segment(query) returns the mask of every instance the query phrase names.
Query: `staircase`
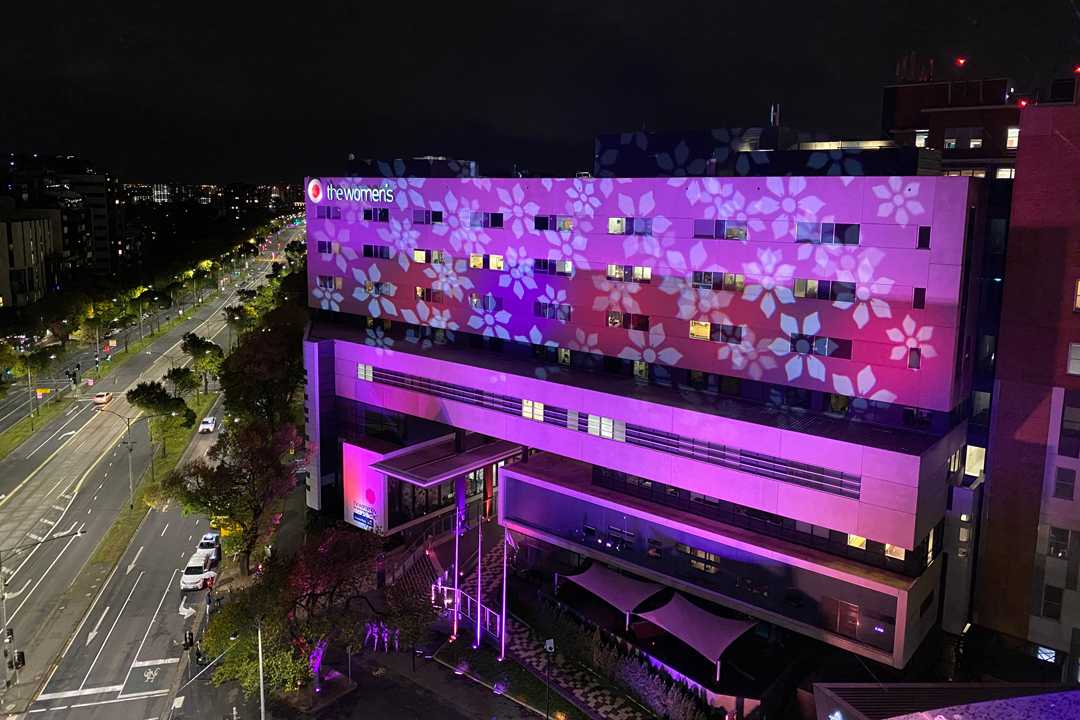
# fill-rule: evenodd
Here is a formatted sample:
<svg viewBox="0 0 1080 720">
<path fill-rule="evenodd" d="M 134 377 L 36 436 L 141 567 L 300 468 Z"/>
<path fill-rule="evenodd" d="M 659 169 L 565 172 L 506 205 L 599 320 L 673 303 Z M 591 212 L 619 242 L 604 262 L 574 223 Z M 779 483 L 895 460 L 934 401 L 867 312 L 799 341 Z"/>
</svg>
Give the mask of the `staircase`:
<svg viewBox="0 0 1080 720">
<path fill-rule="evenodd" d="M 505 544 L 502 539 L 500 529 L 498 539 L 494 542 L 485 547 L 483 557 L 478 565 L 481 575 L 481 602 L 490 607 L 498 607 L 501 603 L 502 571 L 503 556 Z M 477 567 L 473 567 L 467 574 L 461 587 L 463 591 L 475 596 L 477 584 Z"/>
</svg>

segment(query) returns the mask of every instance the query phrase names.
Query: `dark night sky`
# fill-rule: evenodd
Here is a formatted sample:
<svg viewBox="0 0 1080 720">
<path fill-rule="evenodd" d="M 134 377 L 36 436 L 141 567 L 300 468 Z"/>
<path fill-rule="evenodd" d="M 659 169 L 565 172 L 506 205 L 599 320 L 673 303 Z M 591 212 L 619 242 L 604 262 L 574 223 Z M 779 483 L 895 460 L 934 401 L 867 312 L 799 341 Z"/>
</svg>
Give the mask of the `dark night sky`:
<svg viewBox="0 0 1080 720">
<path fill-rule="evenodd" d="M 274 3 L 198 2 L 60 2 L 37 0 L 5 8 L 0 53 L 0 150 L 82 153 L 131 180 L 297 180 L 305 174 L 340 173 L 347 152 L 370 158 L 437 153 L 480 160 L 482 170 L 494 158 L 566 172 L 591 168 L 592 138 L 597 131 L 648 128 L 672 129 L 765 124 L 769 102 L 781 101 L 787 126 L 857 136 L 877 136 L 882 83 L 892 81 L 897 56 L 912 49 L 936 55 L 939 71 L 956 54 L 970 55 L 969 76 L 1012 76 L 1019 90 L 1045 83 L 1080 62 L 1080 0 L 945 0 L 937 2 L 862 0 L 745 1 L 611 0 L 480 3 L 371 0 Z"/>
</svg>

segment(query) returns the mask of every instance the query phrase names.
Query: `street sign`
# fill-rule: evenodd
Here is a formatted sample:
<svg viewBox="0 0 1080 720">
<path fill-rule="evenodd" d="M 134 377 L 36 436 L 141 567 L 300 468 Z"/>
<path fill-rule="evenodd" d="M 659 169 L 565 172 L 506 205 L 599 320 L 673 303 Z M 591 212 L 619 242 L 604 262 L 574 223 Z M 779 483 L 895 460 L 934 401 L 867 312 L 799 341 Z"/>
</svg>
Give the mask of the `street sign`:
<svg viewBox="0 0 1080 720">
<path fill-rule="evenodd" d="M 93 386 L 95 381 L 93 378 L 85 378 L 84 381 L 84 385 L 88 387 Z"/>
<path fill-rule="evenodd" d="M 109 339 L 108 343 L 108 347 L 111 348 L 116 348 L 118 343 L 116 339 Z"/>
</svg>

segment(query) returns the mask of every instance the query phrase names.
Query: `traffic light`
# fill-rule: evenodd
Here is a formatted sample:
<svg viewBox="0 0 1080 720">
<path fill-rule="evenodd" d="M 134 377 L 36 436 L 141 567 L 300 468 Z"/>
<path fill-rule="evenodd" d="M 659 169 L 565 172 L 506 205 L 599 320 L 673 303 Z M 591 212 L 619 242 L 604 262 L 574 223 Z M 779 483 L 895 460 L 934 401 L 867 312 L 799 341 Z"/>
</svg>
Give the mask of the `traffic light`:
<svg viewBox="0 0 1080 720">
<path fill-rule="evenodd" d="M 183 644 L 183 650 L 190 650 L 194 646 L 194 642 L 193 633 L 191 630 L 185 630 Z"/>
<path fill-rule="evenodd" d="M 8 627 L 5 633 L 4 642 L 9 644 L 14 641 L 14 628 Z"/>
<path fill-rule="evenodd" d="M 22 650 L 14 652 L 14 669 L 17 670 L 22 669 L 25 665 L 25 654 Z"/>
</svg>

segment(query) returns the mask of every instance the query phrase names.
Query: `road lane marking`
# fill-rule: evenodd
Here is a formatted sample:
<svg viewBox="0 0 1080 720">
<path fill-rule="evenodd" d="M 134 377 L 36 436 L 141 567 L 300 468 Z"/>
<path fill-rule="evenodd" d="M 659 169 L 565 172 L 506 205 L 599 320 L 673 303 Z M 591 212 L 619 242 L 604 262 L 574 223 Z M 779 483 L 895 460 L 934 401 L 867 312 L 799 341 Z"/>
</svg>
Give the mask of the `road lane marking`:
<svg viewBox="0 0 1080 720">
<path fill-rule="evenodd" d="M 27 537 L 37 542 L 42 542 L 46 539 L 33 533 L 27 533 Z"/>
<path fill-rule="evenodd" d="M 166 524 L 162 530 L 160 536 L 161 537 L 163 537 L 169 525 L 169 523 L 166 523 Z"/>
<path fill-rule="evenodd" d="M 72 422 L 76 419 L 76 416 L 89 406 L 85 405 L 80 407 L 78 412 L 69 419 L 55 432 L 45 440 L 26 456 L 26 460 L 30 458 L 39 450 L 54 439 L 58 435 Z M 62 439 L 71 437 L 78 433 L 78 429 L 73 431 L 67 432 L 60 436 Z"/>
<path fill-rule="evenodd" d="M 28 579 L 22 588 L 18 591 L 14 593 L 5 593 L 5 597 L 9 599 L 12 598 L 17 597 L 22 594 L 33 581 L 33 579 Z"/>
<path fill-rule="evenodd" d="M 27 595 L 12 614 L 8 618 L 8 625 L 22 609 L 41 583 L 47 576 L 66 551 L 71 545 L 73 541 L 80 536 L 74 534 L 65 544 L 31 589 Z"/>
<path fill-rule="evenodd" d="M 37 700 L 42 701 L 79 697 L 97 694 L 103 694 L 122 691 L 123 685 L 117 685 L 115 686 L 106 686 L 93 688 L 89 688 L 51 693 L 46 693 L 38 696 Z"/>
<path fill-rule="evenodd" d="M 169 691 L 165 689 L 160 690 L 156 690 L 133 693 L 121 694 L 115 699 L 107 701 L 103 701 L 96 703 L 90 703 L 83 705 L 72 705 L 71 708 L 86 707 L 93 705 L 99 705 L 109 703 L 122 702 L 128 700 L 144 698 L 155 697 L 167 694 Z"/>
<path fill-rule="evenodd" d="M 79 687 L 80 690 L 84 688 L 86 683 L 96 664 L 111 635 L 123 614 L 144 574 L 144 571 L 140 571 L 125 601 L 112 624 L 93 660 L 82 682 Z"/>
<path fill-rule="evenodd" d="M 98 621 L 88 635 L 86 643 L 88 647 L 99 633 L 100 626 L 109 613 L 110 606 L 106 606 L 106 607 Z"/>
<path fill-rule="evenodd" d="M 132 664 L 132 668 L 150 667 L 171 664 L 176 664 L 180 662 L 180 658 L 163 658 L 165 659 L 145 660 L 136 662 Z"/>
<path fill-rule="evenodd" d="M 163 604 L 171 589 L 178 570 L 174 569 L 168 581 L 153 615 L 148 625 L 134 656 L 133 662 L 125 676 L 124 683 L 126 685 L 132 669 L 136 667 L 135 662 L 137 661 L 150 632 L 154 625 L 161 610 Z"/>
<path fill-rule="evenodd" d="M 135 557 L 132 560 L 127 567 L 125 575 L 129 574 L 134 568 L 145 546 L 140 546 L 136 553 Z"/>
</svg>

